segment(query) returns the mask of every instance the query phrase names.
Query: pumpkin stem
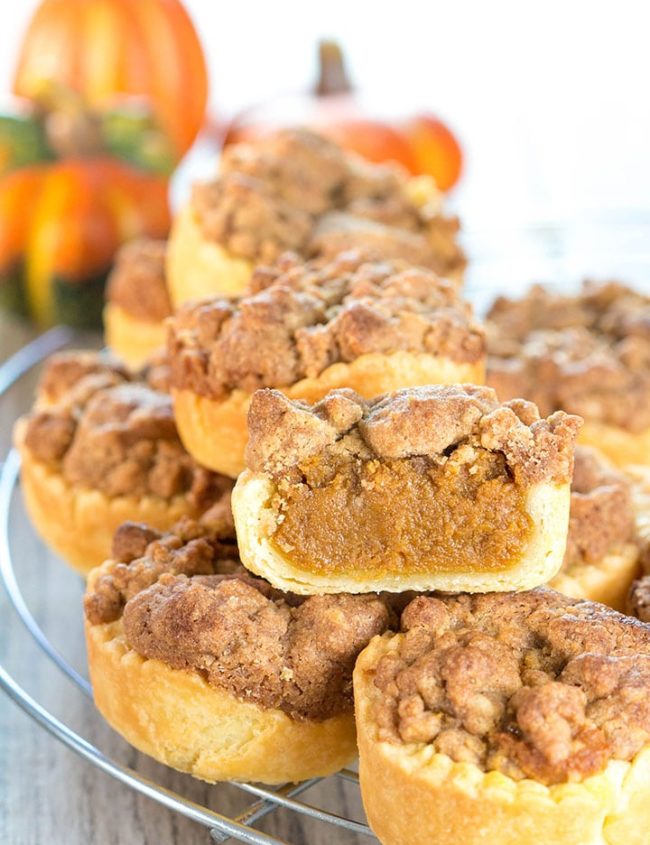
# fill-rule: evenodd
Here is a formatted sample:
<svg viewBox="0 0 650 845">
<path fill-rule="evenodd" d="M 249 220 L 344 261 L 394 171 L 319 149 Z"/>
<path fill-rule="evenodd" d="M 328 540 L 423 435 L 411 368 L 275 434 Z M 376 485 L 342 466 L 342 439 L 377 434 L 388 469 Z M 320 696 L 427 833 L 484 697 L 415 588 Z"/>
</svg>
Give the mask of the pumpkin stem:
<svg viewBox="0 0 650 845">
<path fill-rule="evenodd" d="M 320 97 L 350 93 L 354 89 L 347 74 L 343 53 L 341 48 L 335 40 L 321 40 L 318 45 L 319 74 L 314 93 Z"/>
</svg>

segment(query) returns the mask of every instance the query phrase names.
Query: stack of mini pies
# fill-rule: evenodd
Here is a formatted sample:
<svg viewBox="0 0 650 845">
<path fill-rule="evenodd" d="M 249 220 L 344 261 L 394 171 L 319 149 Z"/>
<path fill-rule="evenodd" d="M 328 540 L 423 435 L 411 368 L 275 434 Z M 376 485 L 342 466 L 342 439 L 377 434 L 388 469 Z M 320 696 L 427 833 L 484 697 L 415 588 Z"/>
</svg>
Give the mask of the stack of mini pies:
<svg viewBox="0 0 650 845">
<path fill-rule="evenodd" d="M 145 754 L 205 780 L 284 782 L 331 774 L 359 757 L 362 796 L 371 827 L 384 844 L 645 843 L 650 813 L 650 625 L 650 586 L 640 577 L 647 562 L 650 436 L 650 299 L 617 284 L 588 285 L 573 298 L 535 288 L 520 301 L 497 300 L 483 327 L 462 295 L 463 254 L 456 240 L 457 221 L 443 213 L 435 187 L 390 168 L 366 165 L 310 132 L 291 131 L 229 151 L 215 180 L 196 187 L 167 244 L 139 242 L 124 249 L 109 286 L 106 336 L 115 356 L 67 352 L 47 364 L 32 411 L 16 425 L 27 508 L 44 540 L 88 578 L 84 604 L 90 673 L 97 707 L 113 727 Z"/>
</svg>

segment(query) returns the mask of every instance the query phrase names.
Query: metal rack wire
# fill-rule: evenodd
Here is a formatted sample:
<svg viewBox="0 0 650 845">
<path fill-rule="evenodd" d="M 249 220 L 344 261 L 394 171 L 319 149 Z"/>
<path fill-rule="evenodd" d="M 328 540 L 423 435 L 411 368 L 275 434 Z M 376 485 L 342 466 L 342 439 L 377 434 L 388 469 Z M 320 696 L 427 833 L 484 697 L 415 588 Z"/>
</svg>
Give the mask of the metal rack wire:
<svg viewBox="0 0 650 845">
<path fill-rule="evenodd" d="M 301 800 L 300 796 L 322 779 L 315 779 L 274 789 L 251 784 L 233 784 L 256 799 L 242 812 L 233 818 L 196 803 L 168 789 L 105 755 L 101 750 L 56 717 L 26 692 L 0 662 L 0 688 L 29 716 L 43 729 L 90 763 L 128 787 L 170 809 L 206 827 L 214 841 L 221 843 L 234 840 L 252 845 L 291 845 L 254 828 L 255 823 L 282 807 L 330 826 L 375 839 L 367 824 L 342 816 Z M 0 579 L 15 613 L 30 634 L 36 646 L 78 690 L 92 708 L 92 691 L 89 682 L 64 658 L 50 641 L 32 614 L 22 592 L 13 548 L 10 518 L 12 503 L 18 491 L 20 462 L 16 451 L 10 451 L 2 465 L 0 473 Z M 16 383 L 53 352 L 69 344 L 75 337 L 68 329 L 56 328 L 37 338 L 0 366 L 0 399 Z M 346 769 L 333 776 L 355 783 L 359 781 L 356 773 Z"/>
</svg>

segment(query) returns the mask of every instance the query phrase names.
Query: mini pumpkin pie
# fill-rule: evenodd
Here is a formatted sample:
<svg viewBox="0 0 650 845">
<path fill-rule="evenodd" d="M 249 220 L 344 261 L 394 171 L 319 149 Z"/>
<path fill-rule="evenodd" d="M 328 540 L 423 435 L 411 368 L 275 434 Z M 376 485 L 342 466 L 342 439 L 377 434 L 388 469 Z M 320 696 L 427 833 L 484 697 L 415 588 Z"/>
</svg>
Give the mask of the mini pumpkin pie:
<svg viewBox="0 0 650 845">
<path fill-rule="evenodd" d="M 234 780 L 280 783 L 331 774 L 357 757 L 352 700 L 352 670 L 357 656 L 374 635 L 385 632 L 393 614 L 380 597 L 342 595 L 301 599 L 275 591 L 266 582 L 250 577 L 238 563 L 236 546 L 228 536 L 227 522 L 215 522 L 214 511 L 199 523 L 186 520 L 162 537 L 144 526 L 128 524 L 117 532 L 112 560 L 90 573 L 85 601 L 86 631 L 90 672 L 96 705 L 110 724 L 134 746 L 163 763 L 207 781 Z"/>
<path fill-rule="evenodd" d="M 535 285 L 522 300 L 497 299 L 488 315 L 489 341 L 488 383 L 496 388 L 502 399 L 523 396 L 537 403 L 543 414 L 559 409 L 582 415 L 585 421 L 580 437 L 582 443 L 596 447 L 617 465 L 650 464 L 650 298 L 615 282 L 600 284 L 586 282 L 577 295 L 563 295 Z"/>
<path fill-rule="evenodd" d="M 104 311 L 104 322 L 106 343 L 120 358 L 133 368 L 138 368 L 146 364 L 150 357 L 165 346 L 166 334 L 164 321 L 172 312 L 165 274 L 166 242 L 149 239 L 140 239 L 124 245 L 118 253 L 115 266 L 109 277 L 107 287 L 107 301 Z"/>
<path fill-rule="evenodd" d="M 410 179 L 398 167 L 372 165 L 346 153 L 335 143 L 309 131 L 297 129 L 282 131 L 250 144 L 235 145 L 224 150 L 219 174 L 211 181 L 194 184 L 190 203 L 175 219 L 170 237 L 167 265 L 170 292 L 175 308 L 187 301 L 217 293 L 224 297 L 239 296 L 248 285 L 254 266 L 275 262 L 285 251 L 295 251 L 304 258 L 363 244 L 372 246 L 382 258 L 402 257 L 430 268 L 441 275 L 460 281 L 467 261 L 457 241 L 458 219 L 443 212 L 441 196 L 430 179 Z"/>
<path fill-rule="evenodd" d="M 618 610 L 624 610 L 629 586 L 638 574 L 643 542 L 637 531 L 635 510 L 631 484 L 628 478 L 607 464 L 596 451 L 588 447 L 578 446 L 575 451 L 575 461 L 571 492 L 571 504 L 567 548 L 561 570 L 551 582 L 551 586 L 569 596 L 601 602 Z"/>
<path fill-rule="evenodd" d="M 246 417 L 252 393 L 262 387 L 278 388 L 293 398 L 317 401 L 333 388 L 349 387 L 368 397 L 403 386 L 464 381 L 483 382 L 485 337 L 481 326 L 473 318 L 470 306 L 460 298 L 454 287 L 431 272 L 399 260 L 375 262 L 359 251 L 350 251 L 330 261 L 321 259 L 305 264 L 289 255 L 273 268 L 259 268 L 254 275 L 251 294 L 236 302 L 213 298 L 182 307 L 170 323 L 168 347 L 175 412 L 180 434 L 188 450 L 204 465 L 235 478 L 243 468 L 247 436 Z"/>
<path fill-rule="evenodd" d="M 16 423 L 15 440 L 21 456 L 21 483 L 27 509 L 36 528 L 46 542 L 71 565 L 84 574 L 107 558 L 115 529 L 127 519 L 143 520 L 158 528 L 168 528 L 184 515 L 198 515 L 231 488 L 232 482 L 199 466 L 183 448 L 175 426 L 170 396 L 152 388 L 146 382 L 101 358 L 68 353 L 54 358 L 45 371 L 34 410 Z"/>
<path fill-rule="evenodd" d="M 248 469 L 239 477 L 233 492 L 233 508 L 243 565 L 281 589 L 304 593 L 424 590 L 475 591 L 522 589 L 548 581 L 560 568 L 566 545 L 574 442 L 580 419 L 560 412 L 541 420 L 534 405 L 518 400 L 500 406 L 493 389 L 458 384 L 405 389 L 369 401 L 348 390 L 335 391 L 313 406 L 290 400 L 278 391 L 265 390 L 255 393 L 249 415 Z"/>
<path fill-rule="evenodd" d="M 416 598 L 402 614 L 402 633 L 375 638 L 357 660 L 354 678 L 362 798 L 370 825 L 384 845 L 477 845 L 490 842 L 502 845 L 573 845 L 577 844 L 646 845 L 650 821 L 650 627 L 598 604 L 576 600 L 542 587 L 529 592 Z"/>
</svg>

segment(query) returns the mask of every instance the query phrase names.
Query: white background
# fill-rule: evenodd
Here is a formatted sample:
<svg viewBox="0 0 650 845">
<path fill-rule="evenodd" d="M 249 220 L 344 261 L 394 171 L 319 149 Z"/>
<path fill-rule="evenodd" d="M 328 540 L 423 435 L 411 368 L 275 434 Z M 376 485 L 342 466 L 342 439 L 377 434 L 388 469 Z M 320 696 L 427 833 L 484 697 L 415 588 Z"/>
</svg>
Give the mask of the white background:
<svg viewBox="0 0 650 845">
<path fill-rule="evenodd" d="M 467 149 L 467 168 L 455 202 L 472 225 L 493 221 L 521 222 L 583 218 L 624 210 L 650 210 L 650 4 L 644 1 L 516 0 L 403 0 L 391 3 L 344 0 L 324 2 L 185 0 L 203 39 L 211 68 L 213 113 L 223 115 L 274 93 L 306 87 L 314 71 L 314 43 L 320 35 L 336 35 L 348 50 L 350 67 L 357 83 L 388 103 L 419 103 L 440 113 L 453 125 Z M 0 7 L 0 89 L 8 90 L 19 37 L 35 4 L 30 0 L 2 0 Z"/>
</svg>

